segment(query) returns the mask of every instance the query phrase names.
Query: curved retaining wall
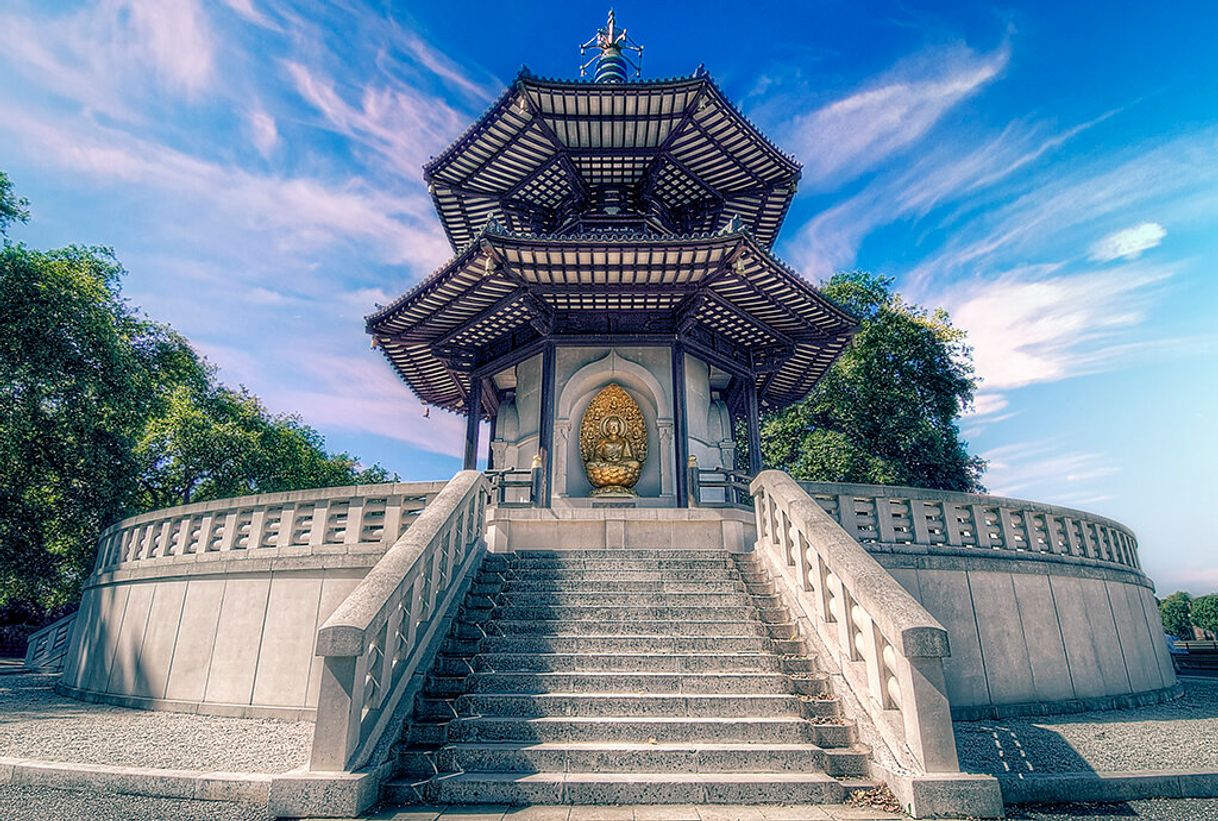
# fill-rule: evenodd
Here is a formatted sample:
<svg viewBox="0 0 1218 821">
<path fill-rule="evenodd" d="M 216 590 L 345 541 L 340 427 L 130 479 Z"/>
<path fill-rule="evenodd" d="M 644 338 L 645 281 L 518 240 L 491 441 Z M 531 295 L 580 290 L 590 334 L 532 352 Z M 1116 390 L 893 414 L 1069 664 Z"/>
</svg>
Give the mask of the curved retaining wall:
<svg viewBox="0 0 1218 821">
<path fill-rule="evenodd" d="M 1118 522 L 1077 510 L 1001 497 L 897 487 L 807 482 L 799 484 L 880 562 L 948 631 L 951 653 L 944 666 L 953 715 L 959 719 L 1104 708 L 1166 699 L 1179 691 L 1165 642 L 1150 579 L 1141 572 L 1134 534 Z"/>
<path fill-rule="evenodd" d="M 311 717 L 317 705 L 322 660 L 314 655 L 317 629 L 442 488 L 445 482 L 368 485 L 241 497 L 166 509 L 127 519 L 108 528 L 99 539 L 97 567 L 85 586 L 59 688 L 76 697 L 135 706 L 243 716 Z"/>
</svg>

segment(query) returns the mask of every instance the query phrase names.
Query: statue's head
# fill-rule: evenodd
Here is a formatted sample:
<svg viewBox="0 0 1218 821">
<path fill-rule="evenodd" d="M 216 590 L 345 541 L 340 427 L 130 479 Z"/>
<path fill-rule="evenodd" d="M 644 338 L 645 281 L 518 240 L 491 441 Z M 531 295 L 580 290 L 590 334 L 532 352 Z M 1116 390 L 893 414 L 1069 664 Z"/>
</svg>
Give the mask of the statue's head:
<svg viewBox="0 0 1218 821">
<path fill-rule="evenodd" d="M 624 423 L 620 416 L 610 415 L 605 418 L 602 424 L 602 432 L 607 436 L 611 438 L 615 438 L 621 435 L 624 431 Z"/>
</svg>

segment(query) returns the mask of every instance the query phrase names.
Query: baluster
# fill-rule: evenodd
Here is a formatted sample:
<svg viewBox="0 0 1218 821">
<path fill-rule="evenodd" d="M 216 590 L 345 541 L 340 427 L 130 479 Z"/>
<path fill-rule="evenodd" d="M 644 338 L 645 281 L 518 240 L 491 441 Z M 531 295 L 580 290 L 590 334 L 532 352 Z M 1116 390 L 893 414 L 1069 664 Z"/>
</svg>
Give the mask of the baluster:
<svg viewBox="0 0 1218 821">
<path fill-rule="evenodd" d="M 946 541 L 947 545 L 955 547 L 962 546 L 963 542 L 960 523 L 961 508 L 956 503 L 944 501 L 942 505 Z"/>
<path fill-rule="evenodd" d="M 892 500 L 887 497 L 874 497 L 875 517 L 878 531 L 877 535 L 881 543 L 890 544 L 897 542 L 893 522 L 894 516 L 892 506 Z"/>
<path fill-rule="evenodd" d="M 246 545 L 248 550 L 255 550 L 261 547 L 262 543 L 263 534 L 266 522 L 266 506 L 261 506 L 253 510 L 250 522 Z"/>
<path fill-rule="evenodd" d="M 987 520 L 987 512 L 984 506 L 978 504 L 974 504 L 969 506 L 972 511 L 976 542 L 976 546 L 980 548 L 991 548 L 991 543 L 989 527 Z"/>
<path fill-rule="evenodd" d="M 365 501 L 363 497 L 350 498 L 347 506 L 346 523 L 342 543 L 349 546 L 361 543 L 363 523 L 363 506 Z"/>
<path fill-rule="evenodd" d="M 1003 507 L 999 507 L 997 513 L 997 517 L 1003 544 L 1003 548 L 1007 550 L 1017 550 L 1019 544 L 1016 535 L 1015 529 L 1011 517 L 1012 511 Z"/>
<path fill-rule="evenodd" d="M 854 497 L 846 495 L 838 495 L 838 510 L 839 524 L 853 539 L 858 540 L 860 536 L 857 519 L 857 515 L 855 507 Z"/>
<path fill-rule="evenodd" d="M 881 705 L 885 704 L 884 685 L 876 640 L 875 628 L 871 619 L 861 606 L 855 604 L 851 609 L 851 620 L 854 626 L 853 647 L 855 658 L 861 658 L 865 664 L 869 688 L 876 702 Z"/>
<path fill-rule="evenodd" d="M 292 503 L 285 503 L 282 509 L 279 528 L 274 546 L 281 550 L 292 546 L 292 541 L 296 525 L 297 506 Z"/>
<path fill-rule="evenodd" d="M 221 551 L 229 551 L 233 549 L 237 536 L 237 527 L 238 515 L 237 511 L 232 511 L 225 516 L 224 529 L 218 549 Z"/>
<path fill-rule="evenodd" d="M 386 549 L 394 543 L 404 531 L 402 524 L 402 510 L 403 496 L 395 495 L 387 498 L 381 543 Z"/>
<path fill-rule="evenodd" d="M 922 500 L 911 498 L 908 501 L 913 532 L 914 543 L 924 545 L 931 544 L 925 504 Z"/>
</svg>

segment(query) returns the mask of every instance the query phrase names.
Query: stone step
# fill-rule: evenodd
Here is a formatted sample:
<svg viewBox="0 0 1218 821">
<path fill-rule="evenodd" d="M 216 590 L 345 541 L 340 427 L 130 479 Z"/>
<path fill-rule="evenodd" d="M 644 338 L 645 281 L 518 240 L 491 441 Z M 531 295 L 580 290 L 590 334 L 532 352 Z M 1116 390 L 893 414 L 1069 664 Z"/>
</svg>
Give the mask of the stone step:
<svg viewBox="0 0 1218 821">
<path fill-rule="evenodd" d="M 584 549 L 580 548 L 566 549 L 534 549 L 523 548 L 509 553 L 501 554 L 508 563 L 516 562 L 526 563 L 558 559 L 576 558 L 585 560 L 652 559 L 676 560 L 681 559 L 721 559 L 735 562 L 732 554 L 719 547 L 700 548 L 695 546 L 675 548 L 630 548 Z"/>
<path fill-rule="evenodd" d="M 847 790 L 872 788 L 876 782 L 865 780 L 840 781 L 822 772 L 696 773 L 603 772 L 595 773 L 546 772 L 526 774 L 515 772 L 468 772 L 442 776 L 420 783 L 398 778 L 386 784 L 384 795 L 389 801 L 398 803 L 477 804 L 500 804 L 516 806 L 531 804 L 615 805 L 628 804 L 733 804 L 737 805 L 842 803 Z"/>
<path fill-rule="evenodd" d="M 557 579 L 542 580 L 525 578 L 518 578 L 494 586 L 493 590 L 479 591 L 488 593 L 501 592 L 507 594 L 519 594 L 531 592 L 562 593 L 576 593 L 587 592 L 608 594 L 613 593 L 629 594 L 634 593 L 739 593 L 748 594 L 746 586 L 739 581 L 703 581 L 699 582 L 677 581 L 592 581 Z"/>
<path fill-rule="evenodd" d="M 778 673 L 704 673 L 548 672 L 500 672 L 496 673 L 474 673 L 462 678 L 429 677 L 427 695 L 450 695 L 454 697 L 468 693 L 519 693 L 718 694 L 791 694 L 817 696 L 829 692 L 826 676 L 816 674 L 794 677 Z"/>
<path fill-rule="evenodd" d="M 603 653 L 630 652 L 649 653 L 758 652 L 766 651 L 786 653 L 791 650 L 782 643 L 757 636 L 687 636 L 683 637 L 628 635 L 604 636 L 513 636 L 487 636 L 477 647 L 478 651 L 489 653 Z M 462 646 L 468 650 L 470 642 Z"/>
<path fill-rule="evenodd" d="M 556 636 L 582 636 L 647 635 L 662 638 L 710 635 L 729 636 L 752 636 L 776 638 L 795 638 L 790 636 L 777 635 L 771 626 L 755 620 L 704 620 L 688 619 L 677 621 L 649 619 L 564 621 L 555 619 L 511 619 L 499 618 L 487 625 L 487 633 L 493 635 L 515 635 L 522 634 Z"/>
<path fill-rule="evenodd" d="M 435 766 L 439 772 L 477 771 L 490 772 L 673 772 L 686 773 L 709 772 L 800 772 L 823 771 L 833 775 L 862 775 L 866 767 L 866 748 L 859 746 L 830 751 L 812 744 L 763 744 L 723 743 L 688 744 L 520 743 L 452 743 L 433 752 Z M 413 751 L 403 751 L 403 758 L 411 755 Z"/>
<path fill-rule="evenodd" d="M 590 589 L 577 591 L 539 590 L 520 591 L 514 590 L 501 592 L 493 599 L 498 606 L 638 606 L 655 607 L 692 606 L 757 606 L 755 599 L 742 592 L 642 592 L 600 591 Z"/>
<path fill-rule="evenodd" d="M 513 621 L 538 620 L 556 620 L 565 623 L 580 621 L 685 621 L 689 620 L 700 621 L 752 620 L 757 618 L 759 612 L 750 605 L 697 606 L 571 605 L 510 605 L 493 608 L 492 618 Z"/>
<path fill-rule="evenodd" d="M 734 561 L 721 555 L 698 558 L 613 558 L 596 559 L 574 555 L 558 557 L 545 557 L 530 561 L 520 560 L 509 561 L 508 572 L 526 576 L 540 570 L 622 571 L 654 571 L 675 570 L 684 571 L 719 570 L 737 572 Z"/>
<path fill-rule="evenodd" d="M 563 672 L 582 671 L 693 672 L 729 671 L 738 672 L 776 671 L 784 669 L 783 658 L 767 653 L 746 653 L 650 654 L 641 652 L 608 654 L 580 653 L 547 653 L 529 654 L 489 653 L 483 652 L 473 659 L 473 670 L 480 672 L 513 671 Z"/>
<path fill-rule="evenodd" d="M 739 582 L 740 578 L 736 571 L 725 567 L 682 569 L 669 568 L 648 570 L 616 569 L 597 570 L 580 568 L 531 568 L 502 574 L 503 581 L 510 582 L 525 580 L 576 582 L 603 581 L 642 582 L 682 582 L 687 583 L 708 581 L 719 582 Z"/>
<path fill-rule="evenodd" d="M 584 718 L 568 717 L 515 718 L 493 717 L 460 717 L 447 724 L 449 742 L 526 741 L 553 742 L 606 742 L 661 743 L 697 742 L 809 743 L 824 747 L 841 747 L 853 743 L 853 728 L 847 724 L 812 723 L 796 717 L 705 718 L 701 717 L 613 717 Z"/>
<path fill-rule="evenodd" d="M 676 716 L 689 717 L 765 717 L 788 716 L 814 719 L 835 718 L 839 709 L 836 699 L 811 699 L 785 694 L 584 694 L 579 693 L 519 694 L 480 693 L 460 696 L 454 701 L 420 699 L 416 714 L 427 718 L 450 719 L 458 715 L 507 716 L 526 718 L 537 717 L 596 717 L 601 716 L 646 717 Z"/>
</svg>

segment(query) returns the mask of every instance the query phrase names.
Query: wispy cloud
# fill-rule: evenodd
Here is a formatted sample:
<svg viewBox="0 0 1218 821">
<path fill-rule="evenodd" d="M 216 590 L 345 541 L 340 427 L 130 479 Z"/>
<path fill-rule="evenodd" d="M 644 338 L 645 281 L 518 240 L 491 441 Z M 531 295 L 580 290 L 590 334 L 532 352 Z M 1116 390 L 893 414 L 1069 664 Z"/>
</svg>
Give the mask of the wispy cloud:
<svg viewBox="0 0 1218 821">
<path fill-rule="evenodd" d="M 959 137 L 931 148 L 904 169 L 883 175 L 867 185 L 862 191 L 821 213 L 807 223 L 791 243 L 793 257 L 802 270 L 817 278 L 853 265 L 862 240 L 879 227 L 905 219 L 920 219 L 940 206 L 966 201 L 1028 168 L 1084 131 L 1111 116 L 1106 115 L 1056 133 L 1047 133 L 1046 126 L 1012 123 L 1000 133 L 974 146 L 962 144 Z"/>
<path fill-rule="evenodd" d="M 280 138 L 276 120 L 272 115 L 259 105 L 251 109 L 248 113 L 248 124 L 252 141 L 257 149 L 265 158 L 269 158 L 279 144 Z"/>
<path fill-rule="evenodd" d="M 1058 260 L 1073 258 L 1099 231 L 1125 222 L 1130 211 L 1153 208 L 1163 215 L 1163 221 L 1194 221 L 1211 213 L 1218 202 L 1218 133 L 1208 131 L 1130 150 L 1117 157 L 1104 156 L 1064 171 L 1059 168 L 1048 170 L 1031 180 L 1025 192 L 956 228 L 941 250 L 922 261 L 910 276 L 916 282 L 927 283 L 965 271 L 989 270 L 1033 257 Z"/>
<path fill-rule="evenodd" d="M 994 448 L 981 454 L 988 463 L 986 478 L 990 491 L 998 495 L 1019 496 L 1030 488 L 1049 489 L 1055 498 L 1042 500 L 1074 505 L 1100 501 L 1105 497 L 1097 494 L 1095 482 L 1120 472 L 1104 453 L 1072 450 L 1062 441 L 1051 439 L 1017 443 Z"/>
<path fill-rule="evenodd" d="M 903 63 L 849 95 L 809 113 L 795 117 L 788 128 L 785 141 L 804 161 L 804 183 L 814 188 L 864 173 L 921 140 L 946 113 L 1000 75 L 1010 59 L 1010 50 L 1005 45 L 988 54 L 979 54 L 962 46 L 928 53 Z"/>
<path fill-rule="evenodd" d="M 1091 248 L 1090 259 L 1099 262 L 1108 262 L 1118 259 L 1136 259 L 1145 251 L 1158 246 L 1167 235 L 1166 228 L 1155 222 L 1145 222 L 1110 234 L 1097 241 Z"/>
<path fill-rule="evenodd" d="M 375 151 L 380 160 L 389 164 L 411 179 L 419 178 L 421 164 L 459 132 L 464 118 L 447 104 L 405 85 L 366 85 L 352 89 L 359 97 L 358 102 L 349 102 L 335 80 L 316 69 L 295 61 L 287 61 L 284 65 L 298 93 L 324 116 L 326 125 L 344 136 Z"/>
<path fill-rule="evenodd" d="M 1143 321 L 1157 287 L 1173 275 L 1170 268 L 1130 264 L 1111 269 L 1077 274 L 1062 274 L 1058 266 L 1050 265 L 1018 268 L 992 279 L 955 284 L 937 296 L 934 303 L 947 307 L 955 324 L 967 331 L 977 371 L 987 391 L 1000 391 L 1106 369 L 1129 358 L 1133 344 L 1124 334 Z"/>
<path fill-rule="evenodd" d="M 102 108 L 117 116 L 136 117 L 139 111 L 129 101 L 133 89 L 144 87 L 151 77 L 163 87 L 193 97 L 209 89 L 216 76 L 217 40 L 205 9 L 198 0 L 167 3 L 156 0 L 109 0 L 55 16 L 11 10 L 0 14 L 0 50 L 9 55 L 9 64 L 36 86 L 91 108 Z"/>
<path fill-rule="evenodd" d="M 79 134 L 62 124 L 18 115 L 0 120 L 0 129 L 13 130 L 39 147 L 48 162 L 111 183 L 128 183 L 206 202 L 213 219 L 221 220 L 231 230 L 269 234 L 277 246 L 286 250 L 316 247 L 343 240 L 371 241 L 386 262 L 407 263 L 421 272 L 429 270 L 448 253 L 445 241 L 431 217 L 429 202 L 422 193 L 396 196 L 374 188 L 358 177 L 338 186 L 307 177 L 262 175 L 237 167 L 210 162 L 169 147 L 96 126 L 91 134 Z"/>
</svg>

